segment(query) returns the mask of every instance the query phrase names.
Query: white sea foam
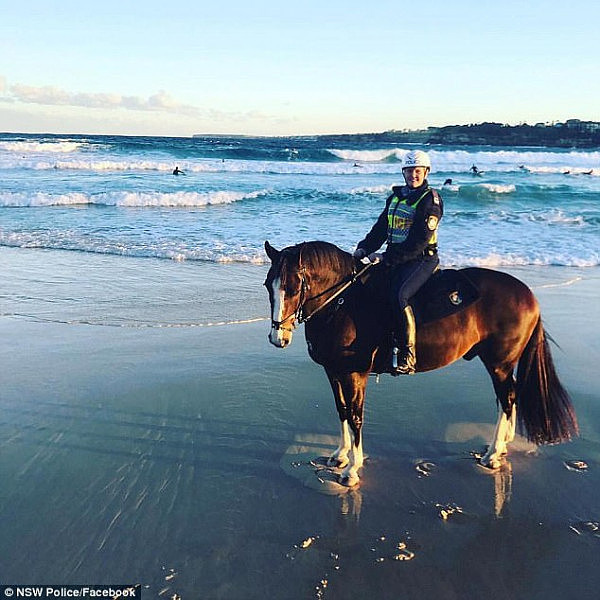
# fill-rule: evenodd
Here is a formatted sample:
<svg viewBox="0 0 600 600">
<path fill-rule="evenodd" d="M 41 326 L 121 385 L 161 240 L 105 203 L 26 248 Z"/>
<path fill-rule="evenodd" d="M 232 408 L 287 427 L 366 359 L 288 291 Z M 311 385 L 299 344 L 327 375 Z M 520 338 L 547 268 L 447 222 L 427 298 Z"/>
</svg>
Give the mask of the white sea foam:
<svg viewBox="0 0 600 600">
<path fill-rule="evenodd" d="M 600 177 L 600 168 L 592 168 L 587 165 L 583 167 L 579 166 L 573 166 L 573 164 L 561 164 L 557 166 L 531 166 L 526 168 L 530 173 L 543 174 L 579 175 Z"/>
<path fill-rule="evenodd" d="M 564 253 L 547 254 L 543 256 L 527 253 L 519 254 L 514 252 L 502 254 L 491 251 L 477 255 L 469 255 L 447 249 L 443 256 L 443 267 L 464 267 L 471 266 L 489 268 L 493 269 L 522 266 L 567 266 L 584 268 L 600 266 L 600 254 L 592 253 L 588 256 L 575 256 Z"/>
<path fill-rule="evenodd" d="M 392 158 L 401 160 L 408 150 L 405 150 L 398 148 L 392 149 L 370 150 L 356 150 L 350 149 L 346 150 L 338 149 L 329 149 L 328 152 L 337 157 L 346 161 L 367 162 L 380 162 Z"/>
<path fill-rule="evenodd" d="M 442 193 L 448 192 L 457 193 L 460 191 L 461 186 L 457 184 L 445 184 L 441 189 Z"/>
<path fill-rule="evenodd" d="M 570 215 L 559 209 L 553 209 L 545 211 L 535 210 L 527 212 L 516 212 L 503 210 L 490 214 L 488 218 L 491 221 L 517 223 L 523 224 L 530 223 L 558 225 L 573 226 L 579 227 L 593 224 L 588 222 L 584 216 L 575 214 Z"/>
<path fill-rule="evenodd" d="M 84 325 L 114 328 L 135 329 L 182 329 L 235 326 L 259 322 L 268 320 L 268 317 L 260 317 L 240 319 L 202 322 L 190 322 L 174 323 L 152 322 L 136 321 L 132 320 L 120 321 L 116 319 L 113 321 L 109 320 L 81 319 L 62 320 L 57 318 L 45 318 L 33 315 L 18 313 L 12 313 L 1 316 L 8 316 L 34 322 L 38 322 L 55 323 L 65 325 Z"/>
<path fill-rule="evenodd" d="M 535 213 L 527 215 L 528 220 L 536 222 L 543 222 L 551 224 L 571 225 L 580 226 L 586 225 L 586 220 L 584 216 L 580 215 L 570 215 L 566 214 L 561 210 L 554 209 L 543 213 Z"/>
<path fill-rule="evenodd" d="M 181 262 L 197 261 L 224 264 L 240 264 L 265 265 L 269 262 L 261 246 L 245 247 L 236 244 L 210 244 L 206 247 L 172 242 L 165 243 L 161 240 L 146 240 L 128 241 L 124 238 L 110 239 L 89 234 L 81 235 L 71 232 L 34 231 L 28 232 L 3 232 L 0 227 L 0 246 L 19 248 L 38 248 L 66 250 L 99 254 L 145 258 L 158 258 Z M 600 253 L 578 247 L 567 249 L 550 249 L 524 248 L 520 250 L 495 249 L 491 243 L 475 252 L 459 243 L 454 244 L 449 240 L 443 247 L 441 259 L 443 268 L 473 266 L 491 268 L 501 268 L 523 266 L 552 266 L 595 267 L 600 265 Z"/>
<path fill-rule="evenodd" d="M 407 150 L 400 149 L 366 150 L 329 150 L 345 162 L 287 161 L 220 159 L 203 158 L 179 160 L 169 157 L 132 155 L 121 159 L 103 152 L 77 152 L 79 144 L 74 142 L 46 143 L 0 142 L 5 147 L 16 144 L 28 144 L 32 150 L 19 152 L 20 145 L 11 152 L 0 152 L 0 170 L 9 169 L 55 170 L 104 172 L 143 171 L 170 173 L 176 164 L 188 174 L 201 173 L 293 174 L 298 175 L 346 175 L 401 174 L 401 162 L 389 158 L 400 159 Z M 468 175 L 470 165 L 475 164 L 484 171 L 484 177 L 499 174 L 511 173 L 515 176 L 529 174 L 558 174 L 583 175 L 591 171 L 591 176 L 600 177 L 600 152 L 575 153 L 539 152 L 522 153 L 505 151 L 493 152 L 469 152 L 462 150 L 429 150 L 433 166 L 433 177 L 439 173 Z M 92 146 L 87 144 L 87 151 Z"/>
<path fill-rule="evenodd" d="M 386 184 L 382 184 L 384 185 L 370 186 L 353 188 L 349 193 L 355 195 L 364 194 L 377 194 L 377 195 L 389 193 L 391 190 L 391 186 Z"/>
<path fill-rule="evenodd" d="M 485 189 L 491 193 L 498 194 L 505 194 L 512 193 L 516 191 L 516 186 L 513 184 L 509 184 L 505 185 L 497 184 L 484 183 L 479 186 Z"/>
<path fill-rule="evenodd" d="M 57 160 L 51 156 L 16 157 L 12 154 L 7 157 L 0 155 L 0 171 L 13 169 L 42 171 L 55 170 L 107 173 L 112 172 L 156 172 L 170 174 L 176 164 L 187 174 L 221 173 L 303 175 L 351 175 L 381 173 L 400 173 L 400 165 L 380 164 L 364 165 L 360 170 L 350 164 L 309 162 L 291 162 L 244 160 L 230 160 L 226 161 L 207 159 L 176 161 L 172 159 L 156 160 L 124 160 L 78 158 L 61 159 Z"/>
<path fill-rule="evenodd" d="M 27 207 L 91 205 L 133 207 L 197 207 L 236 202 L 242 200 L 256 198 L 268 192 L 264 190 L 249 192 L 219 191 L 201 193 L 180 191 L 168 193 L 152 192 L 137 192 L 117 191 L 94 194 L 74 192 L 62 194 L 50 194 L 42 192 L 31 193 L 19 192 L 8 192 L 0 193 L 0 207 Z"/>
<path fill-rule="evenodd" d="M 18 154 L 37 153 L 35 154 L 46 153 L 70 153 L 79 150 L 83 144 L 79 142 L 67 141 L 46 142 L 44 141 L 2 141 L 0 144 L 0 151 L 12 152 Z"/>
<path fill-rule="evenodd" d="M 475 163 L 482 171 L 493 171 L 502 172 L 521 171 L 522 165 L 525 169 L 554 168 L 557 172 L 564 167 L 585 170 L 592 169 L 600 164 L 600 151 L 575 151 L 567 152 L 551 150 L 481 150 L 477 149 L 469 150 L 457 149 L 447 150 L 429 149 L 429 153 L 435 170 L 450 171 L 466 171 Z"/>
<path fill-rule="evenodd" d="M 475 148 L 467 150 L 463 149 L 444 149 L 428 148 L 428 152 L 431 158 L 434 172 L 467 172 L 474 163 L 484 172 L 518 172 L 522 170 L 543 173 L 563 173 L 568 170 L 573 174 L 581 174 L 593 169 L 592 175 L 600 176 L 600 151 L 574 151 L 568 152 L 552 150 L 482 150 Z M 407 147 L 375 150 L 343 149 L 331 149 L 327 151 L 343 160 L 369 163 L 387 161 L 391 159 L 401 160 L 409 150 Z"/>
<path fill-rule="evenodd" d="M 441 188 L 442 193 L 447 191 L 454 192 L 471 192 L 478 193 L 482 191 L 492 194 L 509 194 L 515 192 L 517 188 L 515 184 L 502 184 L 483 183 L 479 184 L 468 184 L 463 186 L 455 184 L 446 185 Z M 350 190 L 350 194 L 384 194 L 390 192 L 392 185 L 383 184 L 385 185 L 359 187 Z"/>
<path fill-rule="evenodd" d="M 567 287 L 573 285 L 582 281 L 584 279 L 579 276 L 568 280 L 556 283 L 546 284 L 536 286 L 531 289 L 547 289 L 559 287 Z"/>
</svg>

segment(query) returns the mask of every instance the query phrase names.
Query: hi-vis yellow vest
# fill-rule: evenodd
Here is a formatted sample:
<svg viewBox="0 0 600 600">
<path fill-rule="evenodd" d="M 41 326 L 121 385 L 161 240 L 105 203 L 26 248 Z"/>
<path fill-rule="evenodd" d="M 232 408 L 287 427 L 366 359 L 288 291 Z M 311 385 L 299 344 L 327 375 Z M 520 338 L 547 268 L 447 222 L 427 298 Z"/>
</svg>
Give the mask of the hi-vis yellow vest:
<svg viewBox="0 0 600 600">
<path fill-rule="evenodd" d="M 395 194 L 388 208 L 388 220 L 387 243 L 401 243 L 405 241 L 414 220 L 414 216 L 418 205 L 428 193 L 432 192 L 432 189 L 428 187 L 413 205 L 408 204 L 406 198 L 399 199 Z M 432 233 L 429 244 L 437 244 L 437 227 Z"/>
</svg>

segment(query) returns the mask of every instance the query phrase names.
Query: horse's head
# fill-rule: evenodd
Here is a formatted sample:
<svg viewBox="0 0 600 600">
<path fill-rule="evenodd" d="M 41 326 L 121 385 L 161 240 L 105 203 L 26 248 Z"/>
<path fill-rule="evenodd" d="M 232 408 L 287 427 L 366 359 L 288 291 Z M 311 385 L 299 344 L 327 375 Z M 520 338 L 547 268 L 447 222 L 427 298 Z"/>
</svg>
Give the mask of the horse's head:
<svg viewBox="0 0 600 600">
<path fill-rule="evenodd" d="M 277 347 L 284 348 L 290 344 L 305 297 L 307 287 L 305 270 L 301 263 L 301 246 L 290 247 L 280 251 L 272 247 L 266 240 L 265 250 L 272 263 L 264 283 L 269 295 L 271 310 L 271 329 L 268 337 L 270 342 Z"/>
<path fill-rule="evenodd" d="M 337 296 L 344 284 L 349 285 L 354 269 L 354 260 L 350 254 L 327 242 L 319 241 L 304 242 L 278 251 L 266 241 L 265 250 L 272 263 L 265 282 L 270 297 L 272 325 L 268 340 L 276 346 L 283 348 L 291 343 L 293 331 L 298 323 L 306 322 L 329 305 Z"/>
</svg>

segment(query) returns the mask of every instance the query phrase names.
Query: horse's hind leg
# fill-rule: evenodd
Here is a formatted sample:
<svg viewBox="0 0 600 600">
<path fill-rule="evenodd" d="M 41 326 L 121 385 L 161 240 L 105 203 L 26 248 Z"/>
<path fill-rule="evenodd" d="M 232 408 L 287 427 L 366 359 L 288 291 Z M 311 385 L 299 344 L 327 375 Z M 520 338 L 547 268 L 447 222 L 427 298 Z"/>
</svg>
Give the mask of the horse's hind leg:
<svg viewBox="0 0 600 600">
<path fill-rule="evenodd" d="M 502 458 L 507 452 L 507 444 L 514 440 L 516 425 L 515 383 L 513 375 L 514 364 L 510 365 L 492 367 L 483 360 L 492 379 L 499 407 L 499 413 L 493 437 L 484 456 L 480 459 L 480 463 L 484 466 L 495 469 L 500 467 Z"/>
<path fill-rule="evenodd" d="M 359 481 L 358 470 L 362 467 L 364 459 L 363 455 L 361 430 L 362 426 L 365 390 L 368 376 L 355 373 L 334 374 L 326 371 L 334 394 L 341 425 L 341 442 L 328 461 L 329 465 L 343 468 L 340 478 L 341 483 L 348 486 L 356 485 Z"/>
<path fill-rule="evenodd" d="M 488 447 L 486 453 L 481 457 L 480 462 L 483 466 L 493 469 L 499 468 L 502 463 L 502 457 L 507 454 L 507 444 L 514 440 L 516 416 L 516 406 L 514 403 L 509 417 L 503 410 L 500 410 L 498 418 L 494 432 L 494 436 Z"/>
</svg>

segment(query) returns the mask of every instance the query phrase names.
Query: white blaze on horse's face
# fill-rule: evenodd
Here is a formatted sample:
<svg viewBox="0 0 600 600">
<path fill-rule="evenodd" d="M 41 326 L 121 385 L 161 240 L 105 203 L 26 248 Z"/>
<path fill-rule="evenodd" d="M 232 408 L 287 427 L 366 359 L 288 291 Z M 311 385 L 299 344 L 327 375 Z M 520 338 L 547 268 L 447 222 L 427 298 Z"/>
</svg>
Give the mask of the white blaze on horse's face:
<svg viewBox="0 0 600 600">
<path fill-rule="evenodd" d="M 272 311 L 272 326 L 269 335 L 269 342 L 278 347 L 284 348 L 291 343 L 293 334 L 292 328 L 294 324 L 293 316 L 286 323 L 282 323 L 286 315 L 285 308 L 286 304 L 285 299 L 285 294 L 280 277 L 275 277 L 271 283 Z M 281 324 L 277 327 L 275 323 Z"/>
</svg>

